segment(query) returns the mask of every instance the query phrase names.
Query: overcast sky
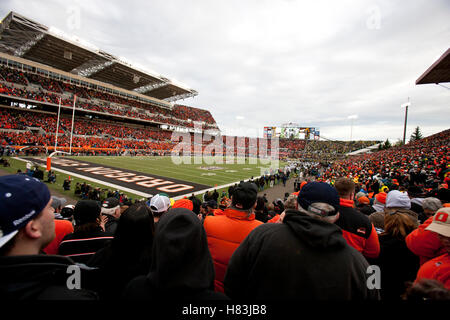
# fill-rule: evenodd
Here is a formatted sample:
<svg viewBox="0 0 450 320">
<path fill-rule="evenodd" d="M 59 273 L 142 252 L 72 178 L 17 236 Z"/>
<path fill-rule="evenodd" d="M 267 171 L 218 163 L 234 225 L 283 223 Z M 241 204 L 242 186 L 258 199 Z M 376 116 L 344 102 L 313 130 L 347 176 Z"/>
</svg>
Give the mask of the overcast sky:
<svg viewBox="0 0 450 320">
<path fill-rule="evenodd" d="M 0 0 L 0 14 L 2 18 L 12 10 L 47 26 L 52 26 L 70 35 L 74 35 L 113 55 L 119 56 L 164 76 L 178 81 L 199 92 L 198 96 L 177 102 L 209 110 L 224 133 L 232 135 L 262 136 L 263 126 L 278 126 L 289 121 L 304 126 L 318 127 L 325 138 L 349 140 L 351 134 L 353 139 L 397 140 L 403 137 L 404 110 L 401 105 L 409 100 L 407 140 L 417 125 L 426 136 L 450 128 L 450 90 L 438 85 L 415 85 L 416 79 L 450 47 L 450 1 L 444 0 L 351 1 L 243 0 L 155 0 L 147 1 L 127 0 L 81 1 L 33 0 Z M 351 133 L 350 115 L 356 115 Z"/>
</svg>

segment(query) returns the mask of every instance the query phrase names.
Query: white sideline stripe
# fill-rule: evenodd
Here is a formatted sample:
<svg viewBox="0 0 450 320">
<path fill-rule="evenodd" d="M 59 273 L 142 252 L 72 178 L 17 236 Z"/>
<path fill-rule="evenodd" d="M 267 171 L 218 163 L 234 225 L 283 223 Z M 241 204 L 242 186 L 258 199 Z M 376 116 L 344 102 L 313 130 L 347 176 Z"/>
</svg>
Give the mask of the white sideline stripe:
<svg viewBox="0 0 450 320">
<path fill-rule="evenodd" d="M 60 169 L 56 168 L 52 168 L 52 170 L 61 172 L 62 173 L 73 176 L 93 182 L 114 188 L 118 190 L 122 190 L 131 193 L 147 198 L 152 195 L 128 188 L 117 185 L 100 180 L 75 173 Z M 238 181 L 219 186 L 209 188 L 186 194 L 174 197 L 171 199 L 177 200 L 182 199 L 186 197 L 190 197 L 192 194 L 197 195 L 205 193 L 210 191 L 217 190 L 231 186 L 237 184 L 241 181 L 248 181 L 251 179 L 242 179 Z M 25 162 L 29 162 L 28 160 L 22 159 L 19 157 L 12 157 L 15 159 Z M 42 167 L 46 167 L 46 165 L 38 163 Z M 262 176 L 257 176 L 259 177 L 254 177 L 254 180 L 258 179 Z"/>
</svg>

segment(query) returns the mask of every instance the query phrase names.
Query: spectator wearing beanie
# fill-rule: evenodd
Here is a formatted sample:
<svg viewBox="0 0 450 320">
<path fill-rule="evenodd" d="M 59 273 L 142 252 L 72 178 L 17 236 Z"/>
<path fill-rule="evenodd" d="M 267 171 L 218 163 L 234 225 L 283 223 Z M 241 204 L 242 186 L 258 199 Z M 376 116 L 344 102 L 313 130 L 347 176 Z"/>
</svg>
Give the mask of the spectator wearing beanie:
<svg viewBox="0 0 450 320">
<path fill-rule="evenodd" d="M 393 190 L 388 193 L 386 199 L 386 205 L 385 214 L 393 214 L 394 212 L 401 213 L 408 215 L 416 225 L 417 228 L 418 224 L 418 214 L 411 210 L 411 200 L 406 192 L 402 192 L 397 190 Z"/>
<path fill-rule="evenodd" d="M 334 223 L 342 229 L 342 233 L 348 244 L 360 252 L 367 258 L 375 258 L 379 256 L 380 247 L 377 232 L 367 216 L 363 214 L 353 207 L 353 201 L 355 188 L 355 184 L 351 179 L 345 178 L 339 178 L 334 185 L 340 198 L 340 206 L 339 210 L 340 214 L 339 219 Z"/>
<path fill-rule="evenodd" d="M 369 214 L 373 212 L 373 209 L 371 205 L 370 204 L 370 200 L 369 198 L 365 196 L 360 196 L 362 197 L 357 198 L 357 209 L 362 213 L 368 216 Z"/>
<path fill-rule="evenodd" d="M 193 208 L 194 206 L 192 201 L 188 199 L 182 199 L 175 201 L 172 207 L 173 208 L 184 208 L 190 210 L 188 211 L 193 211 Z"/>
<path fill-rule="evenodd" d="M 50 193 L 47 186 L 38 180 L 24 175 L 8 175 L 0 177 L 0 297 L 5 304 L 7 300 L 62 300 L 67 299 L 88 300 L 97 299 L 97 295 L 93 292 L 82 289 L 71 289 L 67 288 L 68 268 L 75 265 L 71 259 L 54 255 L 43 255 L 39 253 L 55 238 L 54 215 Z"/>
<path fill-rule="evenodd" d="M 212 216 L 207 216 L 204 221 L 204 227 L 207 235 L 208 245 L 214 263 L 215 271 L 215 287 L 216 291 L 223 292 L 223 282 L 228 264 L 229 260 L 236 249 L 246 236 L 255 228 L 263 223 L 255 219 L 254 209 L 256 205 L 257 195 L 257 188 L 255 184 L 251 182 L 243 182 L 234 188 L 231 207 L 224 210 L 224 215 Z"/>
<path fill-rule="evenodd" d="M 441 201 L 437 198 L 431 197 L 429 197 L 422 200 L 422 207 L 424 214 L 426 218 L 423 222 L 425 221 L 434 215 L 439 209 L 443 207 L 443 205 Z"/>
<path fill-rule="evenodd" d="M 91 200 L 79 200 L 75 206 L 74 211 L 74 215 L 75 223 L 74 232 L 64 237 L 60 244 L 58 252 L 59 254 L 70 258 L 76 262 L 86 264 L 89 259 L 99 250 L 106 246 L 113 238 L 112 234 L 104 231 L 104 226 L 101 217 L 101 208 L 97 201 Z"/>
<path fill-rule="evenodd" d="M 413 221 L 417 227 L 419 225 L 418 214 L 411 210 L 411 201 L 407 193 L 396 190 L 393 190 L 388 193 L 386 197 L 386 206 L 384 212 L 377 212 L 370 214 L 369 218 L 379 230 L 384 230 L 384 219 L 386 214 L 391 214 L 395 212 L 402 213 L 408 215 Z"/>
<path fill-rule="evenodd" d="M 372 212 L 383 212 L 385 208 L 386 204 L 386 200 L 387 194 L 384 192 L 379 192 L 381 193 L 377 193 L 375 196 L 374 204 L 372 206 L 374 211 Z"/>
</svg>

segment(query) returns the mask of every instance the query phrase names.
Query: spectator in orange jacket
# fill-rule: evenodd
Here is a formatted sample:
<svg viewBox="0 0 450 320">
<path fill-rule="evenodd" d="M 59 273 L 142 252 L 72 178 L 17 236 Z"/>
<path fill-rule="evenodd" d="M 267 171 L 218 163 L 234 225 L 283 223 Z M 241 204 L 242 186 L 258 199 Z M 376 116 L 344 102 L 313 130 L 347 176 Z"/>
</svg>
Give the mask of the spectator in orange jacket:
<svg viewBox="0 0 450 320">
<path fill-rule="evenodd" d="M 204 226 L 206 233 L 210 252 L 213 259 L 215 270 L 215 290 L 219 292 L 224 292 L 224 288 L 223 283 L 229 260 L 236 249 L 239 245 L 252 230 L 263 223 L 255 219 L 254 209 L 256 205 L 257 195 L 258 190 L 255 184 L 251 182 L 241 182 L 235 189 L 233 193 L 231 207 L 224 210 L 224 215 L 212 216 L 207 216 L 204 221 Z"/>
<path fill-rule="evenodd" d="M 435 258 L 428 261 L 421 266 L 417 274 L 416 283 L 422 279 L 432 279 L 441 282 L 446 288 L 450 290 L 450 208 L 443 208 L 438 210 L 434 216 L 432 221 L 426 230 L 436 234 L 442 245 L 445 251 L 445 253 Z"/>
<path fill-rule="evenodd" d="M 340 197 L 340 214 L 339 219 L 334 223 L 342 229 L 342 233 L 348 244 L 360 252 L 367 258 L 374 258 L 378 257 L 380 250 L 380 246 L 377 232 L 367 216 L 354 208 L 354 202 L 355 184 L 350 178 L 339 178 L 334 185 Z"/>
<path fill-rule="evenodd" d="M 427 229 L 433 221 L 433 216 L 428 219 L 416 229 L 408 235 L 405 239 L 408 249 L 410 250 L 420 258 L 420 265 L 422 265 L 429 260 L 434 258 L 440 256 L 445 253 L 445 250 L 441 243 L 437 234 Z"/>
</svg>

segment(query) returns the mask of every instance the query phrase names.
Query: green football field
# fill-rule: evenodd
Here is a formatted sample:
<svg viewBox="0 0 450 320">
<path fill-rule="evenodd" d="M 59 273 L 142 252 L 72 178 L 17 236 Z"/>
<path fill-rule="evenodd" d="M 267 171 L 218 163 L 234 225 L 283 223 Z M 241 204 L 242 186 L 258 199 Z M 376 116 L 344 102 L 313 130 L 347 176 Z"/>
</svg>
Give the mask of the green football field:
<svg viewBox="0 0 450 320">
<path fill-rule="evenodd" d="M 127 169 L 149 174 L 153 174 L 170 178 L 174 178 L 186 181 L 207 185 L 213 187 L 228 184 L 253 177 L 257 177 L 270 172 L 285 164 L 281 162 L 278 164 L 268 160 L 246 159 L 235 159 L 232 164 L 231 161 L 222 161 L 223 163 L 214 162 L 214 158 L 203 158 L 201 163 L 194 163 L 193 158 L 185 159 L 184 163 L 175 163 L 181 159 L 172 160 L 172 157 L 161 157 L 139 156 L 135 157 L 127 156 L 119 156 L 115 157 L 107 156 L 79 156 L 77 157 L 67 157 L 77 160 L 90 162 L 120 168 Z M 200 162 L 198 158 L 196 162 Z"/>
</svg>

